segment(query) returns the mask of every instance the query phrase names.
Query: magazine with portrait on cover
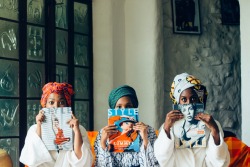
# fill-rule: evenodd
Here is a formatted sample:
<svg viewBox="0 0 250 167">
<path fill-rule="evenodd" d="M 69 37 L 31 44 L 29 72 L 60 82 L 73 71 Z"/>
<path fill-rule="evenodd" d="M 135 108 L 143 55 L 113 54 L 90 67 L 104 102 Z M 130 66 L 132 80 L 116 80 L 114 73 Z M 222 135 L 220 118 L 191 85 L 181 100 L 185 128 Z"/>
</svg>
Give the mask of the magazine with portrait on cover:
<svg viewBox="0 0 250 167">
<path fill-rule="evenodd" d="M 57 108 L 42 108 L 43 112 L 44 112 L 45 118 L 44 122 L 42 124 L 42 139 L 45 145 L 48 150 L 72 150 L 73 148 L 73 131 L 68 122 L 71 118 L 71 114 L 72 112 L 71 107 L 61 107 Z"/>
<path fill-rule="evenodd" d="M 204 122 L 195 119 L 195 115 L 196 115 L 201 112 L 204 112 L 204 105 L 201 103 L 196 103 L 192 104 L 177 104 L 173 105 L 173 109 L 175 110 L 179 110 L 184 116 L 184 118 L 175 122 L 173 128 L 174 135 L 175 139 L 175 148 L 189 148 L 202 147 L 206 147 L 206 127 L 204 123 Z"/>
<path fill-rule="evenodd" d="M 140 148 L 139 144 L 140 142 L 140 136 L 138 131 L 133 130 L 133 126 L 139 121 L 138 119 L 139 117 L 138 112 L 139 112 L 138 108 L 126 108 L 124 109 L 108 109 L 108 124 L 111 125 L 116 125 L 117 127 L 117 133 L 110 136 L 108 142 L 108 148 L 109 152 L 139 152 Z"/>
</svg>

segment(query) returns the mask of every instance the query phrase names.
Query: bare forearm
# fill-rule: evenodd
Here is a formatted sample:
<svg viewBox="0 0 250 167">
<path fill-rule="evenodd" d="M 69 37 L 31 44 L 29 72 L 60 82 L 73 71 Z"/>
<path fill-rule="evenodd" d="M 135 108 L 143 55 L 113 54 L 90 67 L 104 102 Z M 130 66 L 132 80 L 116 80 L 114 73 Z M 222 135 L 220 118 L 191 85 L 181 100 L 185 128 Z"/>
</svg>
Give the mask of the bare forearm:
<svg viewBox="0 0 250 167">
<path fill-rule="evenodd" d="M 171 139 L 171 137 L 170 133 L 171 129 L 167 127 L 164 127 L 164 130 L 167 135 L 168 138 Z"/>
<path fill-rule="evenodd" d="M 100 140 L 100 143 L 103 150 L 107 149 L 106 148 L 106 141 L 104 141 Z"/>
<path fill-rule="evenodd" d="M 41 138 L 41 123 L 38 123 L 37 126 L 36 132 L 39 137 Z"/>
<path fill-rule="evenodd" d="M 144 139 L 143 140 L 144 149 L 147 149 L 148 142 L 148 138 Z"/>
<path fill-rule="evenodd" d="M 77 130 L 75 133 L 74 142 L 74 151 L 78 159 L 80 159 L 82 157 L 82 153 L 81 149 L 83 142 L 82 137 L 80 131 L 81 130 Z"/>
<path fill-rule="evenodd" d="M 219 130 L 217 126 L 216 128 L 215 128 L 211 130 L 211 134 L 213 137 L 215 144 L 218 145 L 220 144 L 220 139 Z"/>
</svg>

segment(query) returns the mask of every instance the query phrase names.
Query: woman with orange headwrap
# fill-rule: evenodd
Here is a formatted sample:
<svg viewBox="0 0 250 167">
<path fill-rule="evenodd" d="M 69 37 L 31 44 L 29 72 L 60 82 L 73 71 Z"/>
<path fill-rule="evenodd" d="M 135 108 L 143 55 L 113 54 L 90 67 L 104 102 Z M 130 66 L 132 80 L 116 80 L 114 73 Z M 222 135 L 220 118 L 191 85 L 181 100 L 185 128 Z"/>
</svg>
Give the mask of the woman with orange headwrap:
<svg viewBox="0 0 250 167">
<path fill-rule="evenodd" d="M 67 167 L 71 166 L 76 167 L 90 167 L 92 164 L 92 155 L 89 142 L 85 128 L 80 125 L 78 120 L 72 113 L 72 118 L 69 122 L 69 126 L 73 129 L 74 136 L 73 151 L 62 150 L 56 151 L 57 150 L 48 151 L 41 138 L 41 125 L 45 119 L 45 117 L 41 109 L 36 117 L 36 124 L 30 127 L 25 140 L 25 144 L 22 150 L 20 158 L 20 162 L 27 165 L 31 167 Z M 62 107 L 66 107 L 71 106 L 71 97 L 74 93 L 71 85 L 67 83 L 50 82 L 45 85 L 42 89 L 43 93 L 40 101 L 43 108 Z"/>
</svg>

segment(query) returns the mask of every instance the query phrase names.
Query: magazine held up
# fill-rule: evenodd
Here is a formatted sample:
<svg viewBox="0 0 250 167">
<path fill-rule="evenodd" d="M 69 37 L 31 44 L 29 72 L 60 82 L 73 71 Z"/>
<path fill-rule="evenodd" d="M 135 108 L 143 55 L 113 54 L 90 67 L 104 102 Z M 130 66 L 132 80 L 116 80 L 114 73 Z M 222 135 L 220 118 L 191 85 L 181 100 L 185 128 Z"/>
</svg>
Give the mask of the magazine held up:
<svg viewBox="0 0 250 167">
<path fill-rule="evenodd" d="M 110 136 L 108 142 L 108 148 L 109 152 L 139 152 L 140 148 L 140 136 L 138 132 L 134 130 L 133 131 L 133 126 L 139 121 L 139 117 L 138 112 L 139 112 L 138 108 L 126 108 L 124 109 L 108 109 L 108 124 L 111 125 L 116 125 L 117 127 L 117 133 Z"/>
<path fill-rule="evenodd" d="M 173 105 L 173 109 L 175 110 L 179 110 L 184 116 L 184 118 L 180 120 L 175 122 L 173 129 L 175 140 L 175 148 L 189 148 L 202 147 L 206 147 L 207 143 L 206 134 L 207 129 L 204 123 L 204 122 L 195 119 L 195 115 L 196 115 L 200 112 L 204 112 L 204 105 L 201 103 L 195 103 L 191 104 L 177 104 Z"/>
<path fill-rule="evenodd" d="M 71 119 L 71 114 L 72 112 L 71 107 L 61 107 L 57 108 L 41 108 L 44 112 L 45 117 L 45 121 L 42 124 L 42 139 L 48 150 L 73 150 L 73 131 L 72 129 L 67 122 Z"/>
</svg>

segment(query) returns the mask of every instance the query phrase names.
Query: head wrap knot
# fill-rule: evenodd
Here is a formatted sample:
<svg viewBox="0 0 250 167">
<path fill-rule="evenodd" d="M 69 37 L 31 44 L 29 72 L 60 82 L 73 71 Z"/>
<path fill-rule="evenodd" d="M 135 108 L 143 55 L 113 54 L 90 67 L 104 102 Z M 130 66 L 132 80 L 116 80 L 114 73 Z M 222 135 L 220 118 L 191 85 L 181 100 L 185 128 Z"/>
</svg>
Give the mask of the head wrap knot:
<svg viewBox="0 0 250 167">
<path fill-rule="evenodd" d="M 198 96 L 200 103 L 205 103 L 208 93 L 205 86 L 201 84 L 201 81 L 194 76 L 190 75 L 187 73 L 183 73 L 176 76 L 175 77 L 173 82 L 171 86 L 170 96 L 174 104 L 179 104 L 179 99 L 182 92 L 186 89 L 193 87 Z"/>
<path fill-rule="evenodd" d="M 47 102 L 48 97 L 51 93 L 62 94 L 63 94 L 67 102 L 68 106 L 71 106 L 71 97 L 74 93 L 72 86 L 73 85 L 71 85 L 67 83 L 60 83 L 54 82 L 50 82 L 46 84 L 45 84 L 43 88 L 42 89 L 43 92 L 40 103 L 41 103 L 42 107 L 45 107 Z"/>
<path fill-rule="evenodd" d="M 111 108 L 115 108 L 117 102 L 120 98 L 125 96 L 129 96 L 130 98 L 134 108 L 137 108 L 138 106 L 138 101 L 137 96 L 135 90 L 131 87 L 127 85 L 122 85 L 124 86 L 120 86 L 112 90 L 109 95 L 109 107 Z"/>
</svg>

